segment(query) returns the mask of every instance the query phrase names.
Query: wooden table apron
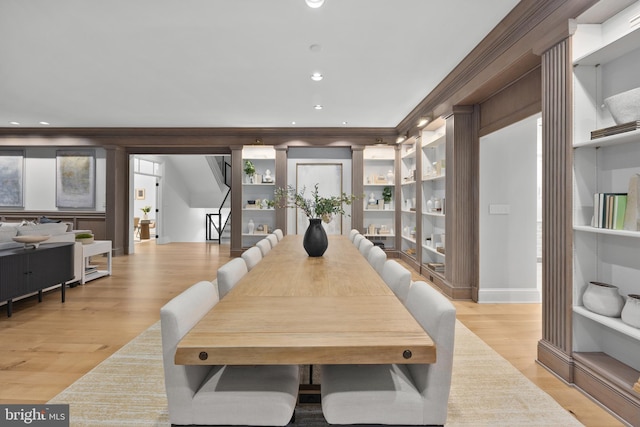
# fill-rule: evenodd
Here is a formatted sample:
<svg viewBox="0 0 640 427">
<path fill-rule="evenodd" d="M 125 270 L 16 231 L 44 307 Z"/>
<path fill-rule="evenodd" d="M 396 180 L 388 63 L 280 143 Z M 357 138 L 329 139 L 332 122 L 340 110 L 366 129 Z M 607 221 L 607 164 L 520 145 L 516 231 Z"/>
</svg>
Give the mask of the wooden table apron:
<svg viewBox="0 0 640 427">
<path fill-rule="evenodd" d="M 329 236 L 329 246 L 323 257 L 309 258 L 302 246 L 302 236 L 288 235 L 267 254 L 178 344 L 175 359 L 176 364 L 197 365 L 346 364 L 425 363 L 434 363 L 437 357 L 433 341 L 346 236 Z"/>
</svg>

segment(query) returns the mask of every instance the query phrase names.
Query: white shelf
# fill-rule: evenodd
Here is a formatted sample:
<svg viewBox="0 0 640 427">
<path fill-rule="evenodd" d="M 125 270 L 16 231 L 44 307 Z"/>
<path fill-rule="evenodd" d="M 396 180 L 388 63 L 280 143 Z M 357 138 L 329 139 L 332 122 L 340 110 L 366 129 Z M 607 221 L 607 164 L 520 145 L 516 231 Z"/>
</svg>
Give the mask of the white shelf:
<svg viewBox="0 0 640 427">
<path fill-rule="evenodd" d="M 575 60 L 573 65 L 589 65 L 593 66 L 607 63 L 613 60 L 623 56 L 637 49 L 640 45 L 640 28 L 637 29 L 607 44 L 602 46 L 587 54 Z"/>
<path fill-rule="evenodd" d="M 422 244 L 422 248 L 429 252 L 436 254 L 442 257 L 443 258 L 445 258 L 445 254 L 442 253 L 437 251 L 436 249 L 430 246 Z"/>
<path fill-rule="evenodd" d="M 273 212 L 276 210 L 273 208 L 261 208 L 263 209 L 257 208 L 242 208 L 242 211 L 253 212 Z"/>
<path fill-rule="evenodd" d="M 392 213 L 395 211 L 392 209 L 385 210 L 383 209 L 366 209 L 365 207 L 364 212 L 373 212 L 388 213 Z"/>
<path fill-rule="evenodd" d="M 640 142 L 640 130 L 636 130 L 634 131 L 626 132 L 618 134 L 595 139 L 596 140 L 590 140 L 578 142 L 573 145 L 574 148 L 591 147 L 604 147 L 617 145 L 636 142 Z"/>
<path fill-rule="evenodd" d="M 416 151 L 414 147 L 413 149 L 409 150 L 402 154 L 402 159 L 414 158 L 416 154 Z"/>
<path fill-rule="evenodd" d="M 394 187 L 394 184 L 392 183 L 387 183 L 383 184 L 377 183 L 364 183 L 363 185 L 366 187 Z"/>
<path fill-rule="evenodd" d="M 573 309 L 574 313 L 575 313 L 592 320 L 611 329 L 621 333 L 634 339 L 640 341 L 640 329 L 631 326 L 626 324 L 619 318 L 614 318 L 601 315 L 590 311 L 582 306 L 574 306 Z"/>
<path fill-rule="evenodd" d="M 275 183 L 244 183 L 241 185 L 246 186 L 275 186 Z"/>
<path fill-rule="evenodd" d="M 403 213 L 407 213 L 414 214 L 417 212 L 414 210 L 410 210 L 402 209 L 401 212 Z"/>
<path fill-rule="evenodd" d="M 422 182 L 433 181 L 443 180 L 447 177 L 446 176 L 444 173 L 443 175 L 433 176 L 423 176 L 422 180 L 424 181 Z"/>
<path fill-rule="evenodd" d="M 402 186 L 415 184 L 417 182 L 415 181 L 403 181 L 401 184 Z"/>
<path fill-rule="evenodd" d="M 446 142 L 446 135 L 444 134 L 440 134 L 435 137 L 435 138 L 428 141 L 424 141 L 422 145 L 423 148 L 433 148 L 443 144 Z"/>
<path fill-rule="evenodd" d="M 413 238 L 408 236 L 402 235 L 402 239 L 403 239 L 412 243 L 415 244 L 416 242 L 415 238 Z"/>
<path fill-rule="evenodd" d="M 441 213 L 429 212 L 424 212 L 421 214 L 425 216 L 438 217 L 443 217 L 443 219 L 446 215 Z"/>
<path fill-rule="evenodd" d="M 638 231 L 618 230 L 602 228 L 598 228 L 590 226 L 580 226 L 576 225 L 572 228 L 576 231 L 586 232 L 590 233 L 607 235 L 628 237 L 635 238 L 640 238 L 640 232 Z"/>
</svg>

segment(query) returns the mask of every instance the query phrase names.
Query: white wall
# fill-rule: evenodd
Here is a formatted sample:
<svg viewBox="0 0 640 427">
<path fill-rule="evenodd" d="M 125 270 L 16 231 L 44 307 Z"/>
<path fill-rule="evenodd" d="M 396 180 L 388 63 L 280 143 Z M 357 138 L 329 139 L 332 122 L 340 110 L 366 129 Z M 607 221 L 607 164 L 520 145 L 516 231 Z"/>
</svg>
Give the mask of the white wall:
<svg viewBox="0 0 640 427">
<path fill-rule="evenodd" d="M 212 213 L 215 208 L 219 207 L 223 197 L 203 156 L 192 156 L 174 155 L 172 156 L 160 156 L 164 165 L 163 176 L 160 183 L 162 198 L 160 210 L 160 220 L 162 224 L 162 231 L 159 235 L 158 243 L 183 242 L 206 242 L 205 217 L 207 213 Z"/>
<path fill-rule="evenodd" d="M 24 210 L 58 211 L 56 204 L 56 147 L 32 147 L 25 149 L 24 182 Z M 95 209 L 81 209 L 100 212 L 104 212 L 106 207 L 106 154 L 103 148 L 95 148 L 96 168 Z"/>
<path fill-rule="evenodd" d="M 480 139 L 480 215 L 479 219 L 480 257 L 479 302 L 539 302 L 541 298 L 537 285 L 537 241 L 536 236 L 537 202 L 537 121 L 540 115 L 536 115 L 486 136 Z M 489 213 L 491 208 L 496 213 Z"/>
</svg>

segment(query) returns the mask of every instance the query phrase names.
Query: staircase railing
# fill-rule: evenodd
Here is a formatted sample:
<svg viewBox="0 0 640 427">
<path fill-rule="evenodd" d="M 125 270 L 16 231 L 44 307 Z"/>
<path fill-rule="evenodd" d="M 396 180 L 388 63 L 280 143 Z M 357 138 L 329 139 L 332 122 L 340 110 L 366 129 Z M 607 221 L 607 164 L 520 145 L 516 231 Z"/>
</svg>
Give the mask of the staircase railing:
<svg viewBox="0 0 640 427">
<path fill-rule="evenodd" d="M 221 237 L 225 229 L 230 222 L 231 212 L 229 209 L 227 216 L 223 219 L 224 214 L 223 211 L 225 205 L 230 195 L 231 189 L 231 164 L 223 160 L 220 164 L 223 174 L 224 184 L 227 188 L 225 195 L 216 213 L 206 213 L 206 241 L 217 241 L 219 245 L 221 242 Z M 218 236 L 214 238 L 214 229 Z"/>
</svg>

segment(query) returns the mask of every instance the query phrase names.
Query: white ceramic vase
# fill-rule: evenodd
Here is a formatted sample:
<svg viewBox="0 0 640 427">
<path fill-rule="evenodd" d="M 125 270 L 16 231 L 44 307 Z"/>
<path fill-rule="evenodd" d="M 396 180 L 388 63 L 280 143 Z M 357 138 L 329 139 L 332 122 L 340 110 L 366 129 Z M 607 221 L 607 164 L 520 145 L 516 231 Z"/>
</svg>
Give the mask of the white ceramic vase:
<svg viewBox="0 0 640 427">
<path fill-rule="evenodd" d="M 255 225 L 253 220 L 249 220 L 248 225 L 248 234 L 253 234 L 254 232 Z"/>
<path fill-rule="evenodd" d="M 627 324 L 636 328 L 640 328 L 640 295 L 636 294 L 629 294 L 627 297 L 626 302 L 622 310 L 621 317 L 622 321 Z"/>
<path fill-rule="evenodd" d="M 620 317 L 624 304 L 624 300 L 618 291 L 617 287 L 612 285 L 600 282 L 590 282 L 587 287 L 583 295 L 583 304 L 586 309 L 598 314 L 610 317 Z"/>
</svg>

